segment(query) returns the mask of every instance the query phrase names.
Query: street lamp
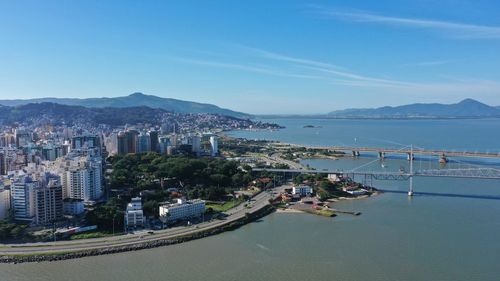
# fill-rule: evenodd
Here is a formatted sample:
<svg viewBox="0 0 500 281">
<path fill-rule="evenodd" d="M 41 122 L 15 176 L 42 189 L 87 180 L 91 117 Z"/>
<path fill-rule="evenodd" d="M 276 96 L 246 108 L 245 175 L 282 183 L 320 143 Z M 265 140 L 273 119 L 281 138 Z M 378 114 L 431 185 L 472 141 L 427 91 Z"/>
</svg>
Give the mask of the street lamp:
<svg viewBox="0 0 500 281">
<path fill-rule="evenodd" d="M 115 233 L 115 216 L 113 216 L 112 223 L 112 234 L 114 237 Z"/>
</svg>

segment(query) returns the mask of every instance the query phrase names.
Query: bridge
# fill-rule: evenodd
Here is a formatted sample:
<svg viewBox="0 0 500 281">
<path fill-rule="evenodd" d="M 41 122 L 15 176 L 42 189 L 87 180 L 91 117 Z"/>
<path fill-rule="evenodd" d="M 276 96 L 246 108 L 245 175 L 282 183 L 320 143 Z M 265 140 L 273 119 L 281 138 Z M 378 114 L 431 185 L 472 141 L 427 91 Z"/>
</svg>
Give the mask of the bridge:
<svg viewBox="0 0 500 281">
<path fill-rule="evenodd" d="M 396 148 L 367 147 L 347 146 L 308 146 L 292 145 L 298 147 L 305 147 L 309 149 L 315 149 L 332 151 L 347 152 L 351 152 L 353 157 L 360 156 L 361 151 L 362 152 L 374 153 L 378 154 L 379 158 L 384 158 L 386 154 L 400 154 L 407 155 L 407 159 L 410 160 L 410 154 L 417 155 L 435 156 L 439 156 L 441 161 L 447 161 L 447 157 L 463 157 L 486 158 L 500 158 L 500 152 L 482 152 L 447 150 L 429 150 L 421 148 L 413 148 L 413 150 L 409 147 L 404 149 Z"/>
<path fill-rule="evenodd" d="M 484 168 L 448 169 L 415 170 L 412 174 L 405 172 L 384 172 L 368 171 L 346 170 L 331 170 L 325 169 L 321 170 L 301 169 L 281 169 L 253 168 L 252 171 L 259 172 L 265 172 L 263 171 L 278 173 L 282 173 L 299 174 L 303 173 L 312 174 L 330 174 L 343 175 L 366 176 L 372 177 L 378 180 L 407 180 L 413 177 L 439 177 L 458 178 L 481 179 L 496 179 L 500 180 L 500 169 L 492 168 Z"/>
<path fill-rule="evenodd" d="M 303 173 L 328 174 L 344 175 L 354 178 L 354 176 L 363 176 L 367 179 L 386 180 L 409 180 L 409 188 L 408 195 L 413 196 L 413 177 L 435 177 L 458 178 L 481 179 L 491 179 L 500 180 L 500 168 L 485 167 L 466 163 L 467 167 L 449 168 L 444 168 L 414 169 L 414 155 L 418 153 L 424 155 L 437 155 L 441 157 L 440 162 L 447 162 L 445 155 L 482 158 L 500 158 L 500 154 L 487 153 L 483 152 L 464 152 L 442 151 L 419 149 L 414 149 L 412 145 L 398 149 L 370 148 L 355 148 L 361 151 L 374 152 L 378 152 L 381 159 L 376 159 L 350 170 L 331 170 L 325 169 L 321 170 L 303 169 L 275 169 L 255 168 L 251 171 L 264 171 L 280 173 L 290 173 L 294 174 Z M 396 153 L 407 153 L 409 162 L 409 172 L 402 169 L 398 172 L 382 171 L 378 170 L 372 171 L 362 170 L 360 169 L 374 163 L 382 160 L 385 152 Z M 327 149 L 336 151 L 343 150 L 351 150 L 355 147 L 330 147 Z M 353 156 L 359 156 L 359 152 L 353 151 Z"/>
</svg>

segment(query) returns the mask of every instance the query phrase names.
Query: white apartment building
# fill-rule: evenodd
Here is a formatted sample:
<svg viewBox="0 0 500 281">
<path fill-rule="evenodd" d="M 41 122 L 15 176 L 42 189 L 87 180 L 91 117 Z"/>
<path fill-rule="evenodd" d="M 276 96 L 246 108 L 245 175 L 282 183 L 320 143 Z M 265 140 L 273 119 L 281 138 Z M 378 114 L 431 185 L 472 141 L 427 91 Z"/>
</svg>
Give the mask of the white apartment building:
<svg viewBox="0 0 500 281">
<path fill-rule="evenodd" d="M 312 194 L 313 191 L 311 187 L 307 185 L 300 185 L 298 186 L 293 186 L 292 189 L 292 194 L 295 195 L 305 196 L 309 194 Z"/>
<path fill-rule="evenodd" d="M 178 199 L 177 203 L 161 205 L 159 208 L 159 215 L 168 223 L 195 217 L 200 217 L 205 211 L 205 201 L 200 199 L 190 200 L 186 201 L 182 199 Z"/>
<path fill-rule="evenodd" d="M 100 198 L 103 194 L 102 177 L 102 160 L 98 157 L 74 157 L 72 158 L 66 158 L 58 159 L 52 169 L 61 176 L 61 182 L 63 189 L 63 198 L 83 199 L 85 202 L 94 201 Z"/>
<path fill-rule="evenodd" d="M 210 141 L 211 149 L 211 156 L 214 157 L 218 155 L 218 140 L 217 136 L 211 136 L 209 140 Z"/>
<path fill-rule="evenodd" d="M 127 228 L 132 228 L 143 227 L 145 222 L 145 220 L 142 207 L 142 201 L 140 197 L 135 197 L 137 198 L 132 198 L 131 202 L 127 205 L 125 216 L 125 224 Z"/>
<path fill-rule="evenodd" d="M 34 189 L 40 184 L 36 181 L 33 181 L 31 177 L 27 176 L 21 176 L 12 183 L 11 188 L 11 206 L 14 212 L 14 217 L 16 220 L 23 221 L 31 222 L 35 214 L 35 202 Z"/>
</svg>

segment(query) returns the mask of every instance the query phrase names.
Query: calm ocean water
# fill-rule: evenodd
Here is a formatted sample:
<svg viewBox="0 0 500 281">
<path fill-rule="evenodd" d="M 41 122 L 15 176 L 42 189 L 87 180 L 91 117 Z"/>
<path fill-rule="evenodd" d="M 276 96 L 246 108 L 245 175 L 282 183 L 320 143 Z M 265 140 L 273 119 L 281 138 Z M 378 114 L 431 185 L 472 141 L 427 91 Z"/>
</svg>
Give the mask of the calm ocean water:
<svg viewBox="0 0 500 281">
<path fill-rule="evenodd" d="M 500 268 L 496 265 L 500 259 L 500 181 L 433 178 L 415 178 L 416 196 L 407 198 L 408 183 L 396 181 L 375 181 L 373 185 L 386 191 L 382 195 L 364 200 L 346 201 L 337 204 L 337 209 L 359 211 L 363 214 L 358 217 L 342 215 L 332 219 L 303 214 L 273 214 L 256 223 L 250 224 L 231 232 L 179 245 L 135 252 L 50 263 L 11 265 L 0 265 L 0 280 L 49 280 L 53 281 L 74 280 L 262 280 L 443 280 L 500 280 Z M 232 135 L 250 138 L 271 139 L 294 143 L 318 145 L 396 146 L 411 144 L 430 149 L 500 151 L 500 120 L 327 120 L 277 119 L 272 121 L 285 125 L 286 129 L 273 132 L 233 132 Z M 327 160 L 317 159 L 303 162 L 320 169 L 349 169 L 372 161 L 376 158 L 367 156 L 356 159 Z M 369 168 L 373 170 L 395 170 L 408 165 L 406 160 L 395 157 L 386 160 L 383 168 L 376 160 Z M 416 159 L 416 168 L 435 167 L 437 160 Z M 313 125 L 322 127 L 305 129 L 303 125 Z M 462 163 L 450 163 L 450 165 L 470 165 Z"/>
</svg>

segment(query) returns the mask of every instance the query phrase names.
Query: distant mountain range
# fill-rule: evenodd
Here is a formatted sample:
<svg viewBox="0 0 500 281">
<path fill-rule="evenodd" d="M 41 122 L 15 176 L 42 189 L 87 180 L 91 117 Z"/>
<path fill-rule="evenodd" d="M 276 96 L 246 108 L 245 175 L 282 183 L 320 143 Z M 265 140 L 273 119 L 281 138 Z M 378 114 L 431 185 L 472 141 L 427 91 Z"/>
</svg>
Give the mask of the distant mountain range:
<svg viewBox="0 0 500 281">
<path fill-rule="evenodd" d="M 58 124 L 72 124 L 76 123 L 93 124 L 105 124 L 115 126 L 127 124 L 148 123 L 156 123 L 168 112 L 162 109 L 153 109 L 145 106 L 141 106 L 122 108 L 89 108 L 81 106 L 74 106 L 51 103 L 43 102 L 45 103 L 33 103 L 24 105 L 12 106 L 0 106 L 0 124 L 12 124 L 17 122 L 22 123 L 26 122 Z"/>
<path fill-rule="evenodd" d="M 348 109 L 335 111 L 328 113 L 328 117 L 339 118 L 467 118 L 490 117 L 500 117 L 500 106 L 490 106 L 472 99 L 467 99 L 455 104 L 443 104 L 433 103 L 427 104 L 421 103 L 392 107 L 388 106 L 384 107 L 369 109 Z"/>
<path fill-rule="evenodd" d="M 54 103 L 66 105 L 81 106 L 91 108 L 121 108 L 142 106 L 146 106 L 152 108 L 157 108 L 169 111 L 181 113 L 206 113 L 217 114 L 241 118 L 249 118 L 251 115 L 222 108 L 214 105 L 180 100 L 168 98 L 163 98 L 151 95 L 147 95 L 140 93 L 134 93 L 128 96 L 109 98 L 88 98 L 84 99 L 72 98 L 49 98 L 27 99 L 0 100 L 0 105 L 11 106 L 25 105 L 32 103 Z"/>
</svg>

